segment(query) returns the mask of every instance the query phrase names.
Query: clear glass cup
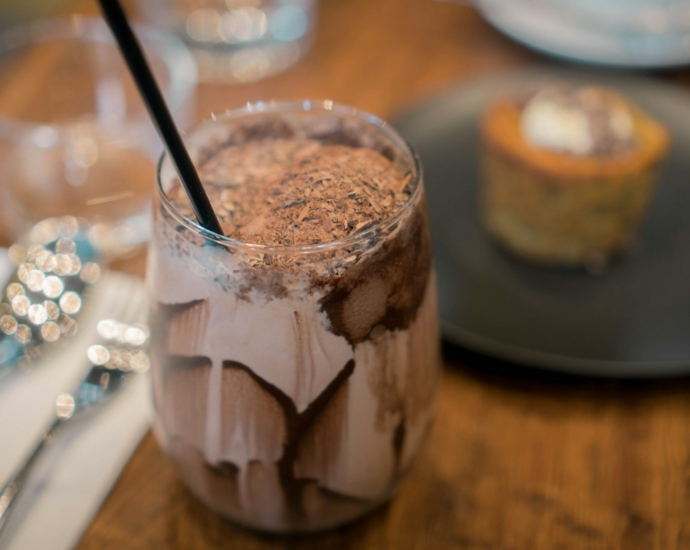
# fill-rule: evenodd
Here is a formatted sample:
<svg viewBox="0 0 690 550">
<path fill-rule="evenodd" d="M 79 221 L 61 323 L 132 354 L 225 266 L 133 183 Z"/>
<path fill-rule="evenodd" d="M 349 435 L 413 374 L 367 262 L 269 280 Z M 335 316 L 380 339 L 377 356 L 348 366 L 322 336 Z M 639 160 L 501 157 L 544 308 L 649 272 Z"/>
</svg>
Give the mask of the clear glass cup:
<svg viewBox="0 0 690 550">
<path fill-rule="evenodd" d="M 47 20 L 5 30 L 0 35 L 0 189 L 3 234 L 13 240 L 40 219 L 64 215 L 78 215 L 89 219 L 93 227 L 93 238 L 107 255 L 119 256 L 150 236 L 150 202 L 156 161 L 162 149 L 136 88 L 107 27 L 102 20 L 75 16 L 67 19 Z M 197 71 L 192 56 L 181 41 L 152 30 L 139 28 L 138 33 L 171 109 L 179 123 L 184 125 L 192 114 Z"/>
<path fill-rule="evenodd" d="M 313 29 L 317 10 L 317 0 L 139 0 L 139 14 L 147 24 L 161 28 L 178 36 L 185 42 L 193 53 L 199 68 L 200 80 L 204 82 L 246 82 L 255 81 L 285 70 L 297 62 L 312 46 L 314 35 Z"/>
<path fill-rule="evenodd" d="M 221 115 L 193 129 L 186 142 L 197 163 L 205 153 L 204 144 L 232 138 L 231 124 L 270 114 L 287 117 L 292 125 L 346 121 L 366 130 L 408 178 L 411 194 L 405 204 L 387 219 L 338 241 L 300 246 L 267 246 L 241 242 L 205 230 L 174 207 L 166 193 L 177 179 L 169 159 L 163 155 L 159 171 L 158 194 L 154 203 L 154 234 L 149 249 L 147 276 L 152 302 L 152 371 L 157 418 L 153 432 L 190 490 L 212 510 L 250 527 L 277 532 L 310 532 L 349 522 L 388 500 L 416 458 L 432 421 L 440 365 L 436 291 L 421 170 L 418 158 L 392 128 L 374 116 L 327 101 L 322 103 L 259 103 Z"/>
</svg>

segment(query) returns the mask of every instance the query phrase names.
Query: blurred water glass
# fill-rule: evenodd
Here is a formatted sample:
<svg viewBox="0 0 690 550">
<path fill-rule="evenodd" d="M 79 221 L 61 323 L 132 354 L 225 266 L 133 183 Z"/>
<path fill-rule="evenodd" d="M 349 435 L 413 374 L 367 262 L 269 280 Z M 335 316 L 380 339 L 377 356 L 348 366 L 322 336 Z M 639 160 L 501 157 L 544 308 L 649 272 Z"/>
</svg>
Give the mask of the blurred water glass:
<svg viewBox="0 0 690 550">
<path fill-rule="evenodd" d="M 225 83 L 255 81 L 282 71 L 296 63 L 312 46 L 317 7 L 317 0 L 139 0 L 139 13 L 146 23 L 176 34 L 188 45 L 195 57 L 199 70 L 200 81 Z"/>
<path fill-rule="evenodd" d="M 67 19 L 39 21 L 26 26 L 11 28 L 0 33 L 0 212 L 4 237 L 15 238 L 38 220 L 53 216 L 78 215 L 91 220 L 95 239 L 108 256 L 122 255 L 146 240 L 150 233 L 149 204 L 155 178 L 155 161 L 162 147 L 134 84 L 103 20 L 75 16 Z M 177 122 L 185 126 L 194 114 L 193 100 L 196 83 L 196 69 L 193 58 L 181 41 L 154 30 L 141 28 L 137 31 Z"/>
</svg>

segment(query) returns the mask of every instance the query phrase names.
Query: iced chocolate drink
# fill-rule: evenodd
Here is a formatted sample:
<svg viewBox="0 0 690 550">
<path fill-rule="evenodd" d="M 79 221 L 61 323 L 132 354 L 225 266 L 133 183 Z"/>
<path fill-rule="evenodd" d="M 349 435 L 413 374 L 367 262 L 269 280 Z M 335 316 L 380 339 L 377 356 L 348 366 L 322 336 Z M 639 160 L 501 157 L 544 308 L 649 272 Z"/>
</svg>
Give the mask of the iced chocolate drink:
<svg viewBox="0 0 690 550">
<path fill-rule="evenodd" d="M 198 227 L 168 159 L 163 158 L 148 275 L 152 299 L 152 348 L 157 437 L 191 491 L 216 512 L 248 526 L 278 532 L 312 531 L 335 526 L 357 518 L 388 499 L 411 466 L 430 427 L 439 372 L 437 309 L 426 209 L 419 165 L 402 139 L 377 118 L 329 104 L 255 105 L 200 125 L 187 141 L 226 236 L 219 236 Z"/>
</svg>

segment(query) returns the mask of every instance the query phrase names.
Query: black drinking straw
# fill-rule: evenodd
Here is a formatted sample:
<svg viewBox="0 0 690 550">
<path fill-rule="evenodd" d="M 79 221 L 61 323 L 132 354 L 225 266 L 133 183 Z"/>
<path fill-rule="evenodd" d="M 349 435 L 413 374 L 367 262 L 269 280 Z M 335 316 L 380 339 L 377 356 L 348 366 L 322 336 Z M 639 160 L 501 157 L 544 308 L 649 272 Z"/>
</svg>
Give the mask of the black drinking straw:
<svg viewBox="0 0 690 550">
<path fill-rule="evenodd" d="M 201 181 L 182 140 L 154 78 L 137 39 L 118 0 L 98 0 L 110 28 L 116 39 L 156 128 L 176 168 L 183 186 L 189 198 L 194 212 L 200 225 L 213 232 L 223 236 L 223 231 L 204 190 Z"/>
</svg>

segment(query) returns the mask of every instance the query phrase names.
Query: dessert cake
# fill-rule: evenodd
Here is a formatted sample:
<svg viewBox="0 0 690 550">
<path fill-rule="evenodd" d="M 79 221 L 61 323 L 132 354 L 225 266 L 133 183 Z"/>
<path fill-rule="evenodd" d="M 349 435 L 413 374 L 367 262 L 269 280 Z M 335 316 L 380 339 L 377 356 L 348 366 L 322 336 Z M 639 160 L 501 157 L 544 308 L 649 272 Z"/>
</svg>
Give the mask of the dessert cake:
<svg viewBox="0 0 690 550">
<path fill-rule="evenodd" d="M 625 249 L 632 240 L 654 191 L 658 166 L 665 156 L 669 146 L 669 136 L 664 127 L 618 93 L 605 88 L 590 86 L 551 85 L 526 93 L 500 97 L 492 101 L 484 113 L 481 124 L 483 151 L 483 178 L 480 196 L 481 217 L 486 230 L 504 247 L 518 256 L 541 264 L 559 266 L 600 265 L 613 255 Z"/>
</svg>

